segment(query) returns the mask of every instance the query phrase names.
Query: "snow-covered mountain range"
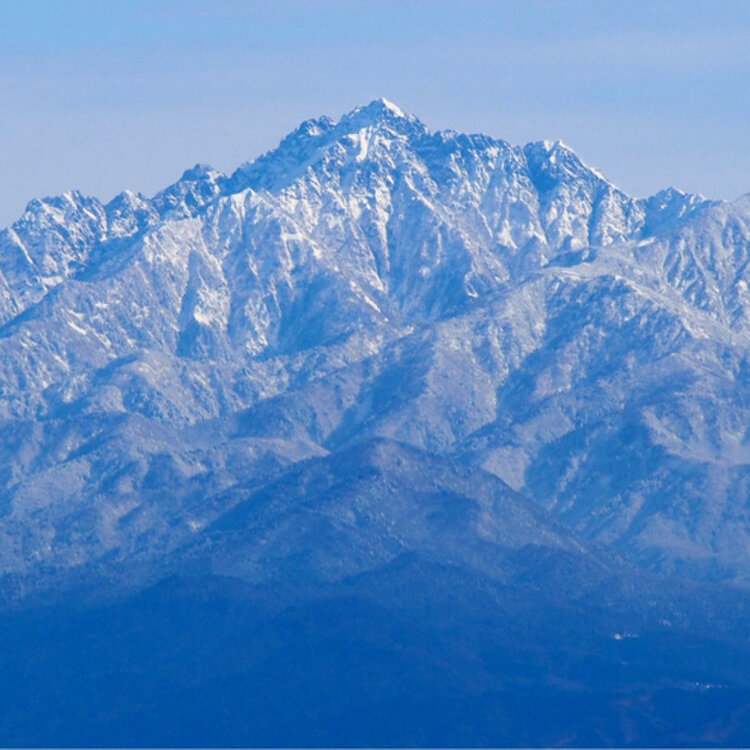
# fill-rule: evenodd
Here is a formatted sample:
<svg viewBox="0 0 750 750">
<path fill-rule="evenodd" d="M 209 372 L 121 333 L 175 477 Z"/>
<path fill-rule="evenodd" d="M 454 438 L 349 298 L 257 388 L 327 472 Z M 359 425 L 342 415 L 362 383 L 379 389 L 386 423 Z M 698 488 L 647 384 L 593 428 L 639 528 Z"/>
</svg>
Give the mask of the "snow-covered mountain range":
<svg viewBox="0 0 750 750">
<path fill-rule="evenodd" d="M 21 219 L 0 233 L 0 691 L 0 744 L 10 746 L 747 746 L 750 715 L 750 195 L 729 203 L 667 189 L 647 199 L 630 198 L 558 141 L 515 146 L 487 136 L 431 131 L 383 99 L 341 117 L 306 121 L 274 150 L 226 175 L 199 164 L 154 198 L 124 192 L 106 205 L 75 192 L 30 203 Z"/>
<path fill-rule="evenodd" d="M 307 485 L 290 481 L 367 441 L 417 448 L 420 462 L 441 457 L 529 503 L 529 519 L 540 511 L 539 534 L 558 516 L 570 544 L 606 545 L 651 571 L 701 579 L 750 582 L 750 195 L 730 203 L 668 189 L 643 200 L 626 195 L 559 141 L 516 146 L 487 136 L 430 130 L 383 99 L 342 116 L 305 121 L 274 150 L 226 175 L 199 164 L 151 199 L 125 191 L 106 205 L 75 192 L 30 203 L 22 218 L 0 234 L 0 566 L 7 596 L 94 571 L 151 578 L 194 554 L 234 508 L 270 482 L 282 482 L 284 503 L 304 502 Z M 381 564 L 408 549 L 434 547 L 423 523 L 403 533 L 376 522 L 371 540 Z M 476 533 L 491 540 L 500 522 L 485 500 Z M 345 504 L 329 508 L 328 524 L 358 524 L 358 514 Z M 370 496 L 382 504 L 399 495 L 399 470 L 393 466 L 392 487 Z M 254 551 L 228 567 L 252 577 Z M 285 533 L 305 537 L 304 513 Z M 406 510 L 382 510 L 398 527 Z M 358 550 L 356 573 L 365 569 L 366 550 Z M 450 502 L 440 509 L 441 523 L 450 524 Z"/>
</svg>

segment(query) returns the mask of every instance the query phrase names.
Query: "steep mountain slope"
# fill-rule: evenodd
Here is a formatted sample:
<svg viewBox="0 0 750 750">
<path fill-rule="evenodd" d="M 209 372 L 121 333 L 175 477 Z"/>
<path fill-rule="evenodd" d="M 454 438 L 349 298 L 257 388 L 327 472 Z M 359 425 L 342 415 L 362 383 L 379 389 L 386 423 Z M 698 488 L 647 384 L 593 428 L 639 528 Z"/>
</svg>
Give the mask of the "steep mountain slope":
<svg viewBox="0 0 750 750">
<path fill-rule="evenodd" d="M 386 566 L 403 555 L 415 555 L 501 579 L 506 575 L 504 561 L 512 551 L 534 545 L 567 554 L 596 560 L 590 564 L 614 575 L 622 563 L 615 557 L 609 559 L 603 550 L 593 555 L 567 530 L 493 476 L 393 441 L 374 439 L 324 457 L 313 458 L 299 464 L 239 502 L 200 533 L 182 550 L 178 570 L 188 565 L 193 572 L 234 577 L 258 584 L 293 585 L 302 592 L 326 582 L 334 582 Z M 594 585 L 593 581 L 581 581 L 581 585 Z"/>
<path fill-rule="evenodd" d="M 559 141 L 516 147 L 485 136 L 431 131 L 382 99 L 340 118 L 306 121 L 274 150 L 228 176 L 199 165 L 151 200 L 125 192 L 106 205 L 76 193 L 31 203 L 20 221 L 0 234 L 0 540 L 0 559 L 8 592 L 22 592 L 45 576 L 138 558 L 145 564 L 185 545 L 238 501 L 237 486 L 262 485 L 299 460 L 338 452 L 367 437 L 386 437 L 493 473 L 589 538 L 613 544 L 625 555 L 656 570 L 703 578 L 743 581 L 750 575 L 748 392 L 750 201 L 712 202 L 671 189 L 644 200 L 627 197 Z"/>
</svg>

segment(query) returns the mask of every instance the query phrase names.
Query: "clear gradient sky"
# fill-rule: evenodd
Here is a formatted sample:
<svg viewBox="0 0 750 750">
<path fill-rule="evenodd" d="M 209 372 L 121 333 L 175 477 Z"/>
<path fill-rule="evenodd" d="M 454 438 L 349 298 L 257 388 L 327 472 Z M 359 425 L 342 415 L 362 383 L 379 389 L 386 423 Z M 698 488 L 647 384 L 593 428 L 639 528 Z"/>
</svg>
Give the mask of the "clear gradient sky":
<svg viewBox="0 0 750 750">
<path fill-rule="evenodd" d="M 431 0 L 365 1 L 113 0 L 0 0 L 0 226 L 15 220 L 30 199 L 76 188 L 105 200 L 126 187 L 151 195 L 198 161 L 229 171 L 274 145 L 303 119 L 324 114 L 335 116 L 383 95 L 422 119 L 428 127 L 483 132 L 517 143 L 559 137 L 630 194 L 647 195 L 669 184 L 712 197 L 733 198 L 750 191 L 750 0 Z"/>
</svg>

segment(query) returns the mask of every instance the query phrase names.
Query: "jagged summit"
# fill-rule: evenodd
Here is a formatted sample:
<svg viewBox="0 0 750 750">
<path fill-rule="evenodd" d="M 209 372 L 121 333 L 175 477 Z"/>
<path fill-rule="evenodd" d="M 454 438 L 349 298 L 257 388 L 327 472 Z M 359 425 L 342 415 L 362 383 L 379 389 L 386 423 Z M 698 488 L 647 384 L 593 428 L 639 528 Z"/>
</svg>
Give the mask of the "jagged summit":
<svg viewBox="0 0 750 750">
<path fill-rule="evenodd" d="M 544 140 L 526 144 L 523 148 L 531 170 L 541 188 L 546 189 L 564 181 L 573 181 L 581 179 L 611 184 L 600 171 L 585 164 L 573 149 L 560 140 Z"/>
<path fill-rule="evenodd" d="M 386 123 L 393 125 L 399 123 L 418 123 L 419 121 L 415 116 L 406 113 L 396 105 L 384 98 L 378 98 L 366 105 L 357 107 L 340 118 L 337 126 L 343 130 L 372 126 L 376 126 Z"/>
<path fill-rule="evenodd" d="M 220 197 L 238 193 L 248 188 L 274 191 L 282 189 L 304 175 L 307 169 L 338 154 L 353 164 L 376 163 L 400 150 L 399 162 L 406 153 L 408 162 L 423 162 L 418 168 L 430 172 L 440 171 L 455 153 L 486 161 L 499 151 L 513 156 L 505 161 L 505 167 L 520 176 L 525 171 L 536 189 L 546 192 L 565 183 L 572 184 L 582 179 L 596 188 L 601 185 L 626 196 L 607 180 L 600 171 L 585 164 L 572 149 L 561 141 L 544 140 L 516 147 L 489 135 L 467 135 L 450 129 L 433 133 L 416 117 L 384 98 L 378 98 L 365 105 L 356 107 L 335 120 L 327 116 L 306 120 L 281 140 L 276 148 L 241 166 L 229 177 L 205 164 L 197 164 L 185 170 L 178 181 L 162 190 L 153 200 L 159 210 L 175 211 L 186 215 Z M 30 201 L 25 213 L 55 210 L 96 200 L 72 191 L 62 196 Z M 657 205 L 658 200 L 651 199 L 649 205 Z M 687 202 L 696 202 L 692 196 Z"/>
<path fill-rule="evenodd" d="M 429 132 L 416 117 L 406 114 L 395 105 L 381 98 L 354 109 L 340 117 L 337 121 L 326 116 L 305 121 L 281 141 L 278 147 L 243 165 L 233 174 L 232 181 L 234 189 L 241 189 L 248 186 L 275 189 L 292 181 L 329 152 L 335 144 L 344 144 L 356 138 L 362 144 L 357 156 L 362 160 L 370 143 L 376 140 L 382 142 L 398 136 L 414 140 L 424 136 Z"/>
<path fill-rule="evenodd" d="M 483 134 L 467 135 L 450 129 L 433 133 L 416 117 L 384 98 L 380 98 L 346 113 L 336 120 L 326 116 L 305 121 L 282 140 L 277 148 L 240 167 L 234 174 L 230 182 L 231 189 L 237 191 L 248 187 L 277 190 L 294 182 L 309 168 L 339 149 L 350 152 L 351 161 L 371 163 L 381 158 L 382 150 L 392 152 L 404 145 L 423 159 L 428 154 L 444 158 L 450 153 L 471 151 L 484 159 L 486 154 L 501 151 L 514 153 L 517 159 L 510 165 L 517 170 L 526 170 L 533 175 L 539 188 L 546 190 L 562 183 L 583 179 L 595 185 L 605 185 L 623 195 L 600 171 L 585 164 L 571 148 L 560 140 L 529 143 L 522 147 L 514 147 L 502 140 Z"/>
<path fill-rule="evenodd" d="M 220 174 L 219 172 L 209 165 L 198 163 L 191 168 L 185 170 L 181 176 L 180 181 L 194 181 Z"/>
<path fill-rule="evenodd" d="M 396 117 L 408 119 L 416 119 L 411 115 L 407 114 L 398 106 L 384 97 L 379 97 L 372 101 L 365 107 L 362 109 L 375 110 L 385 112 L 387 112 Z"/>
</svg>

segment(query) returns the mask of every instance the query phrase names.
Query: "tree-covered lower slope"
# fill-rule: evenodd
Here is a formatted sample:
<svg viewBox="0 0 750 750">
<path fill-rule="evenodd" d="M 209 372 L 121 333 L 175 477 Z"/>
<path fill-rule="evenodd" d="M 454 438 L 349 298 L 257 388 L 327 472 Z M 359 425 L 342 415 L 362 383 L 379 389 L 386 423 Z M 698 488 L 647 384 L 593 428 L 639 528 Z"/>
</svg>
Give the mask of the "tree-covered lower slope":
<svg viewBox="0 0 750 750">
<path fill-rule="evenodd" d="M 587 545 L 495 477 L 403 445 L 376 440 L 331 457 L 313 458 L 291 469 L 264 488 L 247 488 L 236 506 L 203 531 L 192 546 L 164 559 L 169 577 L 107 605 L 71 592 L 66 603 L 7 612 L 1 622 L 0 744 L 22 746 L 657 746 L 747 745 L 750 713 L 750 596 L 715 584 L 690 584 L 647 574 L 602 548 Z"/>
</svg>

